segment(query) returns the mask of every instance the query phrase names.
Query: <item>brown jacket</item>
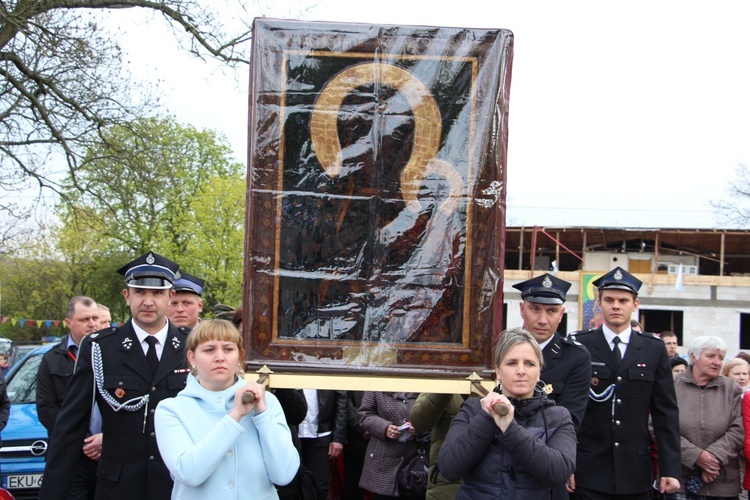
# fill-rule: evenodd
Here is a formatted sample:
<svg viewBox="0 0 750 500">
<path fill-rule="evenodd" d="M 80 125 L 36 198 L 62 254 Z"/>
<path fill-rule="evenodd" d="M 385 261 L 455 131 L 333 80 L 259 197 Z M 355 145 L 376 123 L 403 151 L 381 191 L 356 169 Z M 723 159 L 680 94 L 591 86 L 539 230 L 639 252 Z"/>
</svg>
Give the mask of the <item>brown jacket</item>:
<svg viewBox="0 0 750 500">
<path fill-rule="evenodd" d="M 742 391 L 733 380 L 719 375 L 702 388 L 698 386 L 693 376 L 692 367 L 675 379 L 675 387 L 680 416 L 681 452 L 682 474 L 680 480 L 681 492 L 685 491 L 686 482 L 692 476 L 700 476 L 701 470 L 694 464 L 703 450 L 714 455 L 721 463 L 719 477 L 714 481 L 704 486 L 699 494 L 714 497 L 736 497 L 740 492 L 740 469 L 738 456 L 743 446 L 744 432 L 741 411 Z"/>
</svg>

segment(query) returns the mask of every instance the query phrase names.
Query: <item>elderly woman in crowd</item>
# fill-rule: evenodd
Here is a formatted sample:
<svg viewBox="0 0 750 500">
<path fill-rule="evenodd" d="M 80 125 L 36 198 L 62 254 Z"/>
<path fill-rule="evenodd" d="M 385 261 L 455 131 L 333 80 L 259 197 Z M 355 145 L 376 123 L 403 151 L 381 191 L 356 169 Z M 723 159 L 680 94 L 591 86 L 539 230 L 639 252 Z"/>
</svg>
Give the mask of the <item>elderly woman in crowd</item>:
<svg viewBox="0 0 750 500">
<path fill-rule="evenodd" d="M 741 411 L 742 390 L 732 380 L 720 375 L 726 348 L 725 344 L 719 337 L 705 336 L 694 340 L 688 348 L 689 369 L 675 379 L 675 387 L 680 417 L 682 475 L 678 492 L 666 497 L 675 499 L 736 498 L 740 492 L 740 465 L 738 456 L 742 449 L 744 435 Z"/>
<path fill-rule="evenodd" d="M 538 386 L 543 359 L 538 342 L 524 329 L 512 329 L 502 333 L 495 348 L 494 359 L 498 387 L 485 398 L 469 398 L 454 419 L 439 453 L 438 468 L 448 480 L 463 480 L 455 499 L 516 498 L 529 500 L 556 497 L 565 493 L 565 484 L 575 470 L 576 452 L 576 436 L 570 413 L 564 408 L 555 405 Z M 509 411 L 503 416 L 495 408 L 499 404 Z"/>
<path fill-rule="evenodd" d="M 174 480 L 172 499 L 256 499 L 279 498 L 274 484 L 284 485 L 293 480 L 300 462 L 279 401 L 259 383 L 246 383 L 241 377 L 244 354 L 241 335 L 230 322 L 220 319 L 202 320 L 189 335 L 187 342 L 187 358 L 193 370 L 186 387 L 174 398 L 163 400 L 155 411 L 156 438 L 162 457 Z M 252 400 L 243 399 L 244 393 L 251 393 Z"/>
<path fill-rule="evenodd" d="M 736 381 L 744 393 L 750 390 L 750 364 L 742 358 L 737 357 L 727 360 L 723 365 L 721 373 L 723 376 L 728 377 Z"/>
</svg>

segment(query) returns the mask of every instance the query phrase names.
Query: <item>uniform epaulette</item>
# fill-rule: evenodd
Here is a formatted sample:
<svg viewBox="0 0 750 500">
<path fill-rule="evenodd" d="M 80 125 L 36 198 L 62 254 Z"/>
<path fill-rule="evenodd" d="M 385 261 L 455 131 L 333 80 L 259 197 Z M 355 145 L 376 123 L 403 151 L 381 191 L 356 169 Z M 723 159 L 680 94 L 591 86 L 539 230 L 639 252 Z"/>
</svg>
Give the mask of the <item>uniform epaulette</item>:
<svg viewBox="0 0 750 500">
<path fill-rule="evenodd" d="M 575 340 L 577 336 L 581 335 L 585 335 L 595 331 L 597 329 L 588 329 L 590 330 L 585 330 L 573 332 L 568 334 L 569 335 L 565 338 L 570 338 L 573 340 Z"/>
<path fill-rule="evenodd" d="M 108 328 L 98 331 L 89 335 L 92 341 L 98 341 L 98 340 L 115 334 L 119 331 L 119 327 L 113 326 Z"/>
<path fill-rule="evenodd" d="M 563 338 L 563 343 L 581 348 L 581 349 L 585 349 L 585 347 L 579 342 L 574 338 L 569 337 L 571 336 L 567 336 Z M 580 332 L 575 332 L 578 333 Z"/>
<path fill-rule="evenodd" d="M 647 338 L 661 342 L 663 342 L 661 338 L 657 337 L 652 333 L 648 332 L 644 332 L 634 331 L 632 332 L 638 334 L 642 337 Z"/>
</svg>

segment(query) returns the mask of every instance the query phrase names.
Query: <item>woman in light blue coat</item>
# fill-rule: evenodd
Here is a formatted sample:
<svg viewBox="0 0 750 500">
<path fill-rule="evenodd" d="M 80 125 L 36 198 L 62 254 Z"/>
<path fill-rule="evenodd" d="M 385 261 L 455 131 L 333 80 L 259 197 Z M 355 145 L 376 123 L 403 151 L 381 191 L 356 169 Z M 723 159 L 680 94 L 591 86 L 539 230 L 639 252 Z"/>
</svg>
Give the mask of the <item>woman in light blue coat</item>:
<svg viewBox="0 0 750 500">
<path fill-rule="evenodd" d="M 278 499 L 274 484 L 285 485 L 293 479 L 299 467 L 299 455 L 293 443 L 281 406 L 273 394 L 265 392 L 263 385 L 254 382 L 248 383 L 238 376 L 241 371 L 244 355 L 241 336 L 232 324 L 223 320 L 204 320 L 190 333 L 187 343 L 187 358 L 191 365 L 193 375 L 188 377 L 187 387 L 174 398 L 163 400 L 156 409 L 155 417 L 156 437 L 160 452 L 174 480 L 172 499 Z M 253 394 L 253 402 L 243 403 L 242 396 L 245 392 Z"/>
</svg>

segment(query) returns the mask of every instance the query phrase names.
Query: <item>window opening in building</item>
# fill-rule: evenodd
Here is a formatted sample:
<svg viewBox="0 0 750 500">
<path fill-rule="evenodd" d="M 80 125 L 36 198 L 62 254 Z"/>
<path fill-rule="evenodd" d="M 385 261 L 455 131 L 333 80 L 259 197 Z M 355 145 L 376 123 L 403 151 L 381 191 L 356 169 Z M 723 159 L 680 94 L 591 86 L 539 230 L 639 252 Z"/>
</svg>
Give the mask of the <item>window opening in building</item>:
<svg viewBox="0 0 750 500">
<path fill-rule="evenodd" d="M 508 330 L 507 329 L 507 321 L 508 309 L 508 305 L 507 303 L 503 303 L 502 314 L 502 331 Z"/>
<path fill-rule="evenodd" d="M 740 349 L 750 349 L 750 313 L 740 313 Z"/>
<path fill-rule="evenodd" d="M 644 331 L 652 333 L 660 333 L 664 331 L 672 331 L 677 335 L 678 341 L 678 345 L 683 346 L 683 311 L 675 310 L 664 310 L 649 309 L 640 311 L 639 323 L 640 322 Z"/>
</svg>

